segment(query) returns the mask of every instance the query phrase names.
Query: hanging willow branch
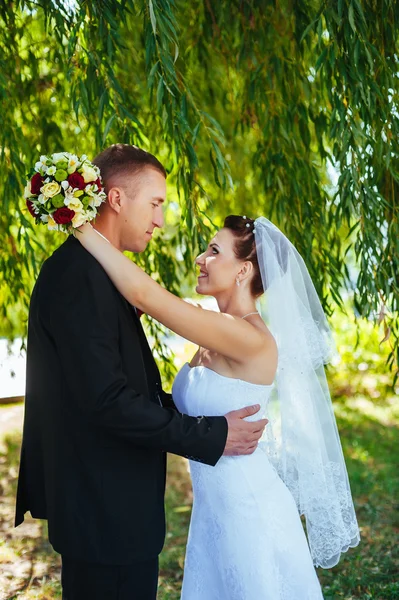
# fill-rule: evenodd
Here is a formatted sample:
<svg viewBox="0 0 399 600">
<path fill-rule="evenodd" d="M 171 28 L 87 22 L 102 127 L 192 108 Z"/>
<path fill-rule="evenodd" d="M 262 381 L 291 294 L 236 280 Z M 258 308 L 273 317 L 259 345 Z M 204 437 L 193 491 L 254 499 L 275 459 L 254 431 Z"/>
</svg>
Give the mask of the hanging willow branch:
<svg viewBox="0 0 399 600">
<path fill-rule="evenodd" d="M 205 244 L 210 232 L 230 212 L 271 217 L 282 227 L 304 257 L 327 310 L 341 303 L 346 289 L 353 294 L 356 314 L 384 322 L 387 342 L 392 345 L 391 368 L 399 358 L 399 248 L 398 201 L 399 169 L 398 56 L 399 4 L 388 0 L 288 1 L 223 0 L 216 2 L 157 0 L 64 1 L 0 2 L 0 100 L 0 183 L 2 194 L 0 257 L 0 292 L 3 334 L 19 333 L 34 278 L 42 261 L 60 241 L 59 236 L 33 228 L 22 201 L 25 172 L 38 155 L 63 149 L 92 156 L 114 141 L 138 144 L 156 154 L 169 170 L 171 207 L 163 239 L 137 260 L 159 273 L 162 282 L 177 293 L 181 289 L 179 260 L 183 259 L 186 274 L 191 272 L 195 252 Z"/>
</svg>

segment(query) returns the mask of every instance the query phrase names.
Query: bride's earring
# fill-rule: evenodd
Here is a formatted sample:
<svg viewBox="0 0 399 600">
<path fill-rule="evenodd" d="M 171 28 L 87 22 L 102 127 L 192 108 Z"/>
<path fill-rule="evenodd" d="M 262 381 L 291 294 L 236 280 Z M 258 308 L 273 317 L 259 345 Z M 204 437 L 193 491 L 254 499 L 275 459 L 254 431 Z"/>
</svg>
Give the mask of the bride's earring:
<svg viewBox="0 0 399 600">
<path fill-rule="evenodd" d="M 240 281 L 238 277 L 237 276 L 235 282 L 236 280 L 236 285 L 239 286 L 240 286 Z"/>
</svg>

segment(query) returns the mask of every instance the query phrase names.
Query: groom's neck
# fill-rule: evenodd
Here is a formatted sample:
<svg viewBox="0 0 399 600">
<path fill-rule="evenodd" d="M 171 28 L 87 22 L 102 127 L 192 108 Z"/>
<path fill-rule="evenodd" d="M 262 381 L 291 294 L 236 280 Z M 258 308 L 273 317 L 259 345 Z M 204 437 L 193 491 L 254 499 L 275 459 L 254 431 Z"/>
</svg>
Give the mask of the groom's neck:
<svg viewBox="0 0 399 600">
<path fill-rule="evenodd" d="M 102 218 L 100 214 L 93 225 L 93 227 L 100 233 L 114 246 L 121 251 L 125 251 L 122 246 L 120 232 L 117 224 L 110 219 Z"/>
</svg>

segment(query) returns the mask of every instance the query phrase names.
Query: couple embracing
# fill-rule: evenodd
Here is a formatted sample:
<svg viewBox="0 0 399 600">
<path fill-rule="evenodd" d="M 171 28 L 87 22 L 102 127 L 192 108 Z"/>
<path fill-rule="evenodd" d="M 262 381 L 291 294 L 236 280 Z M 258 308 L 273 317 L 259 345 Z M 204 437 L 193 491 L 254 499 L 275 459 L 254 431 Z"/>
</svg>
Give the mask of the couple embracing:
<svg viewBox="0 0 399 600">
<path fill-rule="evenodd" d="M 288 239 L 268 219 L 230 216 L 196 261 L 199 268 L 197 293 L 216 297 L 220 312 L 202 310 L 171 294 L 123 255 L 123 251 L 144 252 L 155 228 L 163 225 L 162 206 L 166 198 L 166 172 L 155 156 L 132 146 L 116 143 L 95 158 L 108 197 L 93 225 L 84 224 L 44 263 L 32 295 L 29 318 L 25 417 L 15 523 L 19 526 L 28 510 L 34 518 L 47 519 L 50 543 L 62 558 L 63 600 L 155 600 L 157 591 L 158 560 L 165 538 L 164 498 L 167 451 L 189 459 L 193 490 L 193 506 L 185 561 L 182 600 L 317 600 L 323 597 L 314 566 L 334 567 L 343 552 L 360 542 L 348 479 L 324 371 L 334 349 L 330 330 L 305 264 Z M 138 309 L 199 346 L 195 355 L 177 374 L 171 396 L 162 390 L 159 372 L 139 320 Z M 305 516 L 308 540 L 304 534 L 300 514 Z"/>
</svg>

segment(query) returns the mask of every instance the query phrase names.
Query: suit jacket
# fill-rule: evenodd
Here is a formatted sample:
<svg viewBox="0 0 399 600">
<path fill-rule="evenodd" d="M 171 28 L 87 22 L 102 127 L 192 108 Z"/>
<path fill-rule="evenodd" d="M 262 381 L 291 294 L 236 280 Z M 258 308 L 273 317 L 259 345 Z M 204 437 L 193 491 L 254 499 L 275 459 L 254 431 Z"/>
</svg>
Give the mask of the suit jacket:
<svg viewBox="0 0 399 600">
<path fill-rule="evenodd" d="M 191 417 L 178 413 L 162 390 L 160 376 L 137 315 L 116 289 L 100 264 L 71 236 L 43 265 L 32 295 L 29 316 L 25 412 L 15 525 L 22 523 L 26 510 L 34 517 L 48 520 L 49 540 L 57 552 L 77 560 L 106 564 L 122 565 L 157 556 L 162 549 L 165 535 L 164 497 L 166 468 L 166 451 L 214 465 L 223 453 L 227 435 L 227 423 L 224 417 Z M 162 407 L 162 400 L 172 407 Z"/>
</svg>

